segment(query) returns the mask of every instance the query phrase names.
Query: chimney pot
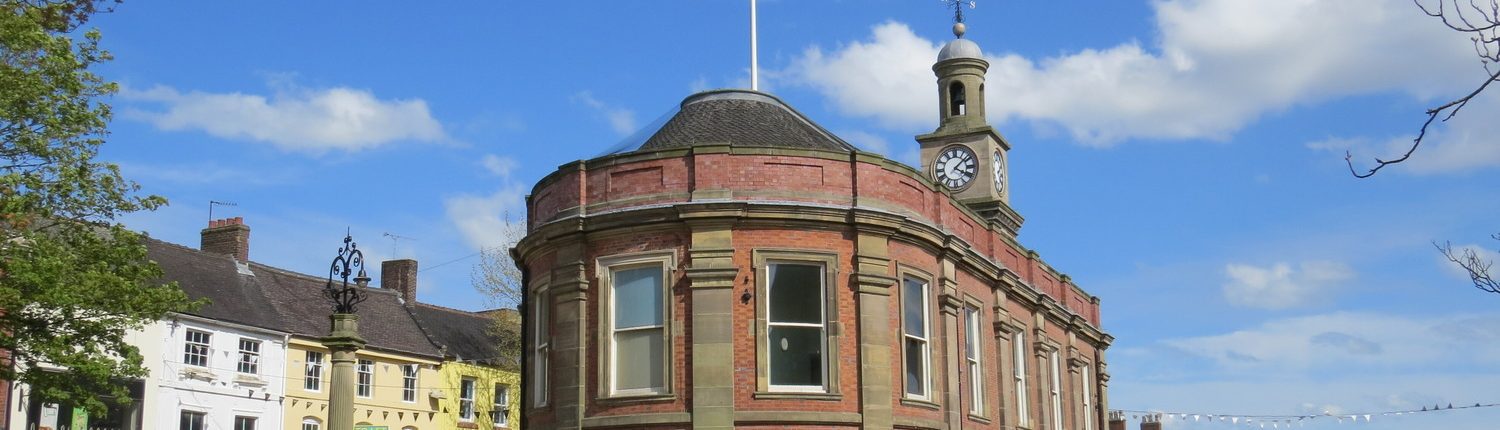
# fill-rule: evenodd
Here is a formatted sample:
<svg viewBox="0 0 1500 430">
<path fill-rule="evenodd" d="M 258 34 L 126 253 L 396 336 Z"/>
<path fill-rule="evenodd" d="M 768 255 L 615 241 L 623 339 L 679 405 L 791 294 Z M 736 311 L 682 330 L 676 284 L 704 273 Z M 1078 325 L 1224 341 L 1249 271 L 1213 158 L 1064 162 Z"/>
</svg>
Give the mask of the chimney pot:
<svg viewBox="0 0 1500 430">
<path fill-rule="evenodd" d="M 396 291 L 408 303 L 416 303 L 418 262 L 413 259 L 383 260 L 381 267 L 381 287 Z"/>
<path fill-rule="evenodd" d="M 1107 429 L 1110 430 L 1126 430 L 1126 423 L 1123 411 L 1110 411 Z"/>
<path fill-rule="evenodd" d="M 236 217 L 231 219 L 211 220 L 208 226 L 200 232 L 201 236 L 200 250 L 207 252 L 233 256 L 237 261 L 248 262 L 250 228 L 244 224 L 242 218 Z"/>
</svg>

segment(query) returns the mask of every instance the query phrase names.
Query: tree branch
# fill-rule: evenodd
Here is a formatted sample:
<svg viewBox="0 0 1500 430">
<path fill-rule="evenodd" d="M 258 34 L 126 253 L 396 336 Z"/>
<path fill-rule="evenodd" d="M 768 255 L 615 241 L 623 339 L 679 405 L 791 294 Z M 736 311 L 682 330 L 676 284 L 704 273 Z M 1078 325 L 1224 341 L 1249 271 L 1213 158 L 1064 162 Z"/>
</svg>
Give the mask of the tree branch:
<svg viewBox="0 0 1500 430">
<path fill-rule="evenodd" d="M 1500 294 L 1500 285 L 1492 276 L 1490 272 L 1493 262 L 1482 259 L 1474 249 L 1465 249 L 1455 252 L 1449 241 L 1440 245 L 1434 242 L 1434 246 L 1450 261 L 1458 265 L 1465 270 L 1476 288 L 1486 292 Z M 1493 238 L 1500 241 L 1500 234 L 1494 234 Z"/>
</svg>

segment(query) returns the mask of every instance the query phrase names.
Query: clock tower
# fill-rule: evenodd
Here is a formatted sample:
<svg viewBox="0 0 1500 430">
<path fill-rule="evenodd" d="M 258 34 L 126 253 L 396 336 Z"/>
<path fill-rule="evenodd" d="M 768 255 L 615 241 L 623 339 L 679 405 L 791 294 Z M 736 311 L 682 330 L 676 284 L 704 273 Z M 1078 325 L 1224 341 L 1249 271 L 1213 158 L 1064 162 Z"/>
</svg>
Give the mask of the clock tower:
<svg viewBox="0 0 1500 430">
<path fill-rule="evenodd" d="M 1008 153 L 1011 145 L 986 122 L 984 88 L 985 76 L 989 63 L 983 59 L 978 44 L 962 38 L 966 28 L 961 21 L 952 28 L 956 38 L 942 48 L 933 69 L 938 79 L 940 126 L 931 133 L 917 136 L 924 172 L 937 184 L 977 213 L 997 223 L 1014 236 L 1020 228 L 1024 219 L 1008 206 L 1009 188 Z"/>
</svg>

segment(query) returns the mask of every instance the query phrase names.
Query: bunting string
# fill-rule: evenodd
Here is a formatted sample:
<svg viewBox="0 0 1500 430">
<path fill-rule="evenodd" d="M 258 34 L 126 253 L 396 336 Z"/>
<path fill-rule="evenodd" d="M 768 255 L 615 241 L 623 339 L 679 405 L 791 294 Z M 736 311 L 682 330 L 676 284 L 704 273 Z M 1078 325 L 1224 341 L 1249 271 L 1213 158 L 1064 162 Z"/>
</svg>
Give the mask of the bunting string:
<svg viewBox="0 0 1500 430">
<path fill-rule="evenodd" d="M 1500 407 L 1500 403 L 1475 403 L 1471 405 L 1457 405 L 1450 403 L 1445 405 L 1437 403 L 1430 407 L 1424 406 L 1419 409 L 1397 410 L 1369 412 L 1344 412 L 1336 413 L 1329 411 L 1316 414 L 1256 414 L 1156 411 L 1131 409 L 1116 409 L 1111 411 L 1110 416 L 1111 420 L 1123 420 L 1127 413 L 1131 418 L 1152 422 L 1175 420 L 1187 422 L 1219 422 L 1237 425 L 1258 425 L 1262 428 L 1290 428 L 1295 425 L 1300 425 L 1311 420 L 1334 420 L 1340 423 L 1351 423 L 1370 422 L 1376 417 L 1393 417 L 1471 409 Z"/>
</svg>

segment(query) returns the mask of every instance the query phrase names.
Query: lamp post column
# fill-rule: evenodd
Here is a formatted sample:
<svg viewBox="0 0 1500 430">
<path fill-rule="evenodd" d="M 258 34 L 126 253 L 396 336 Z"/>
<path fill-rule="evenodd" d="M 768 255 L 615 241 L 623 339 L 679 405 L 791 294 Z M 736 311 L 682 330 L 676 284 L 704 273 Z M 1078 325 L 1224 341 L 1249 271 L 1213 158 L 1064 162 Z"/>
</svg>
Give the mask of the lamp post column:
<svg viewBox="0 0 1500 430">
<path fill-rule="evenodd" d="M 349 235 L 345 235 L 343 247 L 339 248 L 339 253 L 330 266 L 330 274 L 323 292 L 333 305 L 333 312 L 330 316 L 331 329 L 329 336 L 322 339 L 322 344 L 332 352 L 332 371 L 330 379 L 328 430 L 354 430 L 354 401 L 356 378 L 356 352 L 366 346 L 366 341 L 359 335 L 356 305 L 368 298 L 365 292 L 370 279 L 365 273 L 362 253 Z M 354 275 L 354 285 L 350 284 L 350 274 Z M 341 280 L 336 284 L 336 278 Z"/>
<path fill-rule="evenodd" d="M 323 339 L 323 343 L 332 353 L 332 371 L 330 381 L 329 403 L 330 407 L 328 422 L 330 430 L 352 430 L 354 426 L 353 417 L 354 409 L 356 352 L 367 344 L 358 334 L 358 316 L 354 314 L 334 314 L 330 316 L 331 326 L 331 335 Z"/>
</svg>

